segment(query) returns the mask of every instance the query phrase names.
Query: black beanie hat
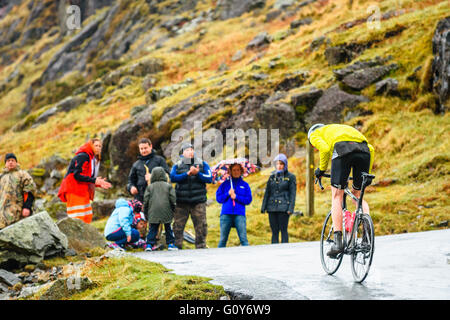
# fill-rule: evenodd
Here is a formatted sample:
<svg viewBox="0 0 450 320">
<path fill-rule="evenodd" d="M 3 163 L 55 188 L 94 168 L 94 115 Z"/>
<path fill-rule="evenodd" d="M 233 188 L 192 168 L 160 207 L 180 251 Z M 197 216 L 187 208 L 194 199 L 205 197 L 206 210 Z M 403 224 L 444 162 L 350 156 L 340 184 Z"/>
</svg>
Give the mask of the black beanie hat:
<svg viewBox="0 0 450 320">
<path fill-rule="evenodd" d="M 5 155 L 5 164 L 7 160 L 10 159 L 15 159 L 17 163 L 17 159 L 15 155 L 13 154 L 15 153 L 9 153 Z"/>
</svg>

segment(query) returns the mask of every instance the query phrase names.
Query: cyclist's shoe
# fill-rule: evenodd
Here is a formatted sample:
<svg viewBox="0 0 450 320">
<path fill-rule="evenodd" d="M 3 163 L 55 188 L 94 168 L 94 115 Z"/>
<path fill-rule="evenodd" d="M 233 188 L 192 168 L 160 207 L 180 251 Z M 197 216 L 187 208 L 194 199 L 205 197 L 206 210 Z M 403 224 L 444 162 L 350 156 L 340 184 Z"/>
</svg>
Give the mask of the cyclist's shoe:
<svg viewBox="0 0 450 320">
<path fill-rule="evenodd" d="M 169 244 L 168 247 L 168 251 L 178 251 L 178 248 L 173 244 Z"/>
<path fill-rule="evenodd" d="M 330 250 L 327 252 L 327 256 L 328 256 L 331 258 L 336 259 L 339 254 L 343 252 L 343 245 L 342 236 L 342 232 L 339 231 L 334 233 L 335 242 L 332 246 Z"/>
</svg>

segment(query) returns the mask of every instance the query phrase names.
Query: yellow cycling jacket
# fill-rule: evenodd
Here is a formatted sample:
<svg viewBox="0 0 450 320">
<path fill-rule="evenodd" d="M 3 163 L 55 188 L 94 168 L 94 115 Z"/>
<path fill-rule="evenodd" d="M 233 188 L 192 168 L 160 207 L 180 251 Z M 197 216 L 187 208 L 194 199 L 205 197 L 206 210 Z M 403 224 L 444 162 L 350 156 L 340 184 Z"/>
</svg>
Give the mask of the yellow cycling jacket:
<svg viewBox="0 0 450 320">
<path fill-rule="evenodd" d="M 320 161 L 319 170 L 326 171 L 330 159 L 333 153 L 335 143 L 344 141 L 361 142 L 367 142 L 370 152 L 370 166 L 369 173 L 371 173 L 374 156 L 374 149 L 372 145 L 368 143 L 367 138 L 360 132 L 356 129 L 347 125 L 335 124 L 331 124 L 320 127 L 312 132 L 310 138 L 310 142 L 315 148 L 319 150 L 320 156 Z"/>
</svg>

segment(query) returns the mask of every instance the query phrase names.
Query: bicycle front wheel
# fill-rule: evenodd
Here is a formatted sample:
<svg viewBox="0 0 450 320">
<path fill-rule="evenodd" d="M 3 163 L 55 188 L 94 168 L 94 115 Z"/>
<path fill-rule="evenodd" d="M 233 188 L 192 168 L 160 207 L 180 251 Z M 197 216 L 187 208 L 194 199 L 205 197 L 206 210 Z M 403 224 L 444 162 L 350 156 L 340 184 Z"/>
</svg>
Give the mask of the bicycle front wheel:
<svg viewBox="0 0 450 320">
<path fill-rule="evenodd" d="M 325 219 L 322 230 L 321 234 L 320 245 L 320 252 L 321 262 L 324 270 L 327 274 L 332 275 L 337 271 L 341 264 L 343 257 L 343 253 L 336 258 L 331 258 L 327 256 L 327 252 L 332 248 L 330 247 L 334 244 L 333 235 L 333 227 L 331 215 L 331 210 Z"/>
<path fill-rule="evenodd" d="M 353 251 L 351 255 L 351 267 L 353 276 L 355 281 L 359 283 L 363 282 L 366 278 L 369 272 L 370 267 L 373 259 L 374 249 L 374 228 L 373 223 L 371 217 L 367 214 L 362 214 L 358 220 L 357 225 L 353 226 L 356 228 L 354 236 L 355 238 L 353 244 Z"/>
</svg>

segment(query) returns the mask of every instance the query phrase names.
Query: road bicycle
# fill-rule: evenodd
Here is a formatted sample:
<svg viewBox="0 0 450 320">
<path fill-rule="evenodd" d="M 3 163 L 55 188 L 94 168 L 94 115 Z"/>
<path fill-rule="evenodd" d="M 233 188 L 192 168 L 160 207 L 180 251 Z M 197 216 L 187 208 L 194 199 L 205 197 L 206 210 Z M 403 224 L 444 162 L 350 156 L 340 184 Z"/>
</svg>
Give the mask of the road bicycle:
<svg viewBox="0 0 450 320">
<path fill-rule="evenodd" d="M 372 220 L 369 214 L 363 212 L 362 203 L 364 194 L 366 187 L 370 185 L 375 176 L 363 172 L 362 177 L 363 181 L 361 191 L 360 198 L 358 198 L 350 191 L 348 187 L 345 188 L 342 206 L 343 220 L 343 252 L 339 254 L 334 259 L 326 255 L 334 243 L 333 236 L 333 227 L 331 213 L 331 209 L 326 217 L 322 229 L 320 243 L 320 255 L 323 268 L 327 274 L 332 275 L 339 269 L 344 255 L 350 255 L 351 259 L 351 269 L 355 281 L 359 283 L 363 282 L 367 277 L 373 259 L 374 251 L 374 228 Z M 345 213 L 347 211 L 346 200 L 347 195 L 357 202 L 357 208 L 355 212 L 353 225 L 350 230 L 346 230 L 346 223 L 348 218 Z M 321 189 L 324 189 L 320 179 L 316 179 L 315 183 L 319 183 Z M 330 179 L 330 175 L 326 174 L 322 176 Z M 350 176 L 349 180 L 353 180 Z"/>
</svg>

